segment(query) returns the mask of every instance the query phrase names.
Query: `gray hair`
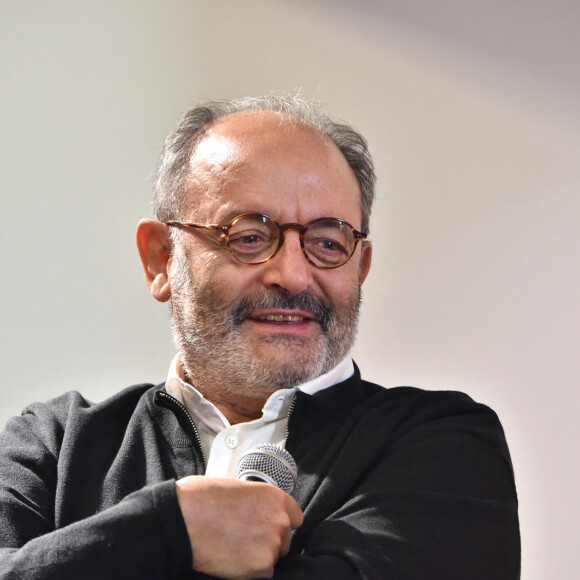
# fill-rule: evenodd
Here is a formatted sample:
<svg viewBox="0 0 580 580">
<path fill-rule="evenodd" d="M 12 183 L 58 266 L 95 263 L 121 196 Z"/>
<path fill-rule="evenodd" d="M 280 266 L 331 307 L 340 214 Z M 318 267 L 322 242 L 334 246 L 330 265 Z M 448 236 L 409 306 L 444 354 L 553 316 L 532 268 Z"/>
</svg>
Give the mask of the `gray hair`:
<svg viewBox="0 0 580 580">
<path fill-rule="evenodd" d="M 331 139 L 343 154 L 353 171 L 360 186 L 361 198 L 362 230 L 368 233 L 370 214 L 373 201 L 376 177 L 373 163 L 366 140 L 357 130 L 347 124 L 336 122 L 323 112 L 320 104 L 303 100 L 297 97 L 274 96 L 249 97 L 227 101 L 218 101 L 205 103 L 193 108 L 186 112 L 174 130 L 166 139 L 154 177 L 153 190 L 154 216 L 161 221 L 181 219 L 185 208 L 184 186 L 188 177 L 189 161 L 196 147 L 207 131 L 217 120 L 232 114 L 251 110 L 276 112 L 297 122 L 313 129 Z"/>
</svg>

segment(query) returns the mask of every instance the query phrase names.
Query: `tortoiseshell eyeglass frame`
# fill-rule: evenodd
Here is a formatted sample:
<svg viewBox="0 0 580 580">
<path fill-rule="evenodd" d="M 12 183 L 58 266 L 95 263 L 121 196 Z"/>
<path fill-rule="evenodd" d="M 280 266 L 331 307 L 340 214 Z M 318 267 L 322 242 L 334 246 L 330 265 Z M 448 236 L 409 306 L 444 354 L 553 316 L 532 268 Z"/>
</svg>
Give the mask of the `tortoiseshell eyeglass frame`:
<svg viewBox="0 0 580 580">
<path fill-rule="evenodd" d="M 334 269 L 342 266 L 348 262 L 354 253 L 359 241 L 366 239 L 368 234 L 357 230 L 345 220 L 332 217 L 323 217 L 314 219 L 306 224 L 292 223 L 279 224 L 276 220 L 264 214 L 254 213 L 244 213 L 235 217 L 227 224 L 206 224 L 173 220 L 169 220 L 163 223 L 169 226 L 187 228 L 193 228 L 218 231 L 224 234 L 227 247 L 232 256 L 239 262 L 250 265 L 262 264 L 272 259 L 277 253 L 284 243 L 284 231 L 294 230 L 299 233 L 302 252 L 309 263 L 318 268 L 325 269 Z M 345 254 L 344 260 L 339 263 L 330 265 L 323 265 L 315 263 L 309 255 L 305 247 L 304 240 L 307 231 L 312 225 L 323 221 L 335 223 L 341 227 L 347 227 L 353 234 L 353 243 L 350 254 Z M 257 261 L 244 261 L 231 249 L 229 236 L 231 228 L 242 219 L 247 217 L 258 218 L 275 226 L 278 233 L 278 243 L 274 245 L 271 255 Z"/>
</svg>

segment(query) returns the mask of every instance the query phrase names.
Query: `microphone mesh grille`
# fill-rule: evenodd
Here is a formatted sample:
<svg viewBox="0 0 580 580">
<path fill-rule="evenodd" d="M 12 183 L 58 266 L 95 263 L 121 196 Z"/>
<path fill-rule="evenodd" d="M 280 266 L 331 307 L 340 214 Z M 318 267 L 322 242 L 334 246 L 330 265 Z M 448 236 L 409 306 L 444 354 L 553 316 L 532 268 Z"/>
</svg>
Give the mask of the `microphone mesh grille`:
<svg viewBox="0 0 580 580">
<path fill-rule="evenodd" d="M 293 491 L 295 485 L 297 470 L 296 464 L 290 453 L 281 447 L 273 444 L 264 443 L 256 446 L 245 453 L 241 458 L 238 465 L 237 477 L 241 479 L 244 478 L 244 474 L 249 472 L 258 477 L 261 473 L 273 481 L 276 485 L 289 494 Z"/>
</svg>

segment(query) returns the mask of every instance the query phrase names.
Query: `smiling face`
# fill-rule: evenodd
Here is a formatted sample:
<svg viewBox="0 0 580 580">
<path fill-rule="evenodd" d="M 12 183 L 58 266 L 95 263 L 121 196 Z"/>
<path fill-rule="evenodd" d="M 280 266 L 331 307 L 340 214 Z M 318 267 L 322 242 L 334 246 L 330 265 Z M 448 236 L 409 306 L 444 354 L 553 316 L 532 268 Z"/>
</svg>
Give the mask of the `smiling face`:
<svg viewBox="0 0 580 580">
<path fill-rule="evenodd" d="M 370 267 L 370 244 L 359 244 L 351 260 L 337 269 L 327 270 L 317 268 L 308 262 L 301 250 L 298 231 L 286 230 L 283 246 L 270 261 L 256 265 L 241 264 L 229 253 L 222 234 L 214 231 L 180 230 L 168 266 L 175 336 L 184 369 L 192 383 L 214 402 L 239 398 L 241 407 L 260 405 L 277 389 L 291 387 L 328 371 L 348 354 L 355 335 L 361 285 Z M 190 178 L 187 185 L 188 204 L 184 220 L 201 223 L 226 224 L 241 213 L 256 212 L 270 216 L 280 223 L 306 223 L 321 216 L 345 219 L 357 229 L 361 227 L 360 190 L 352 170 L 336 146 L 328 139 L 311 130 L 289 122 L 276 113 L 250 111 L 229 116 L 217 122 L 198 144 L 190 163 Z"/>
</svg>

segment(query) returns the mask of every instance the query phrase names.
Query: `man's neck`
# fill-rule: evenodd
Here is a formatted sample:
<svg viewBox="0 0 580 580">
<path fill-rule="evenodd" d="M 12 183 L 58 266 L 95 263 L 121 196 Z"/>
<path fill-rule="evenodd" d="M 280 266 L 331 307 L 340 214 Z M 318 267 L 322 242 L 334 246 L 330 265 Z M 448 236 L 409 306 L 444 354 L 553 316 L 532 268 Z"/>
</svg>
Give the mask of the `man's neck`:
<svg viewBox="0 0 580 580">
<path fill-rule="evenodd" d="M 223 370 L 217 365 L 206 365 L 194 364 L 190 371 L 187 365 L 182 363 L 181 356 L 177 356 L 174 365 L 174 369 L 181 381 L 192 386 L 209 402 L 216 406 L 230 424 L 234 424 L 252 421 L 262 416 L 264 407 L 272 394 L 281 388 L 290 388 L 286 386 L 259 385 L 255 383 L 248 384 L 246 377 L 238 377 L 229 376 L 225 379 L 221 374 Z M 349 378 L 355 372 L 351 357 L 347 356 L 329 371 L 298 385 L 298 388 L 308 394 L 313 394 Z"/>
<path fill-rule="evenodd" d="M 268 398 L 258 401 L 252 400 L 246 401 L 240 400 L 232 401 L 228 395 L 227 400 L 221 400 L 217 397 L 208 397 L 204 395 L 205 398 L 213 403 L 225 417 L 231 425 L 248 422 L 258 419 L 262 416 L 262 410 Z"/>
<path fill-rule="evenodd" d="M 205 399 L 214 404 L 225 417 L 231 425 L 258 419 L 262 416 L 262 410 L 268 399 L 276 389 L 269 387 L 258 388 L 254 386 L 250 387 L 241 385 L 236 386 L 230 381 L 220 380 L 209 372 L 205 372 L 197 378 L 192 377 L 191 373 L 186 371 L 180 356 L 177 363 L 177 369 L 180 379 L 194 386 L 202 394 Z"/>
</svg>

